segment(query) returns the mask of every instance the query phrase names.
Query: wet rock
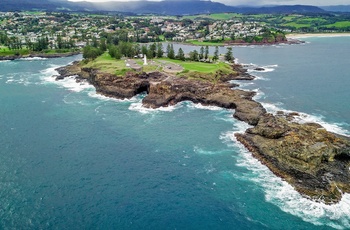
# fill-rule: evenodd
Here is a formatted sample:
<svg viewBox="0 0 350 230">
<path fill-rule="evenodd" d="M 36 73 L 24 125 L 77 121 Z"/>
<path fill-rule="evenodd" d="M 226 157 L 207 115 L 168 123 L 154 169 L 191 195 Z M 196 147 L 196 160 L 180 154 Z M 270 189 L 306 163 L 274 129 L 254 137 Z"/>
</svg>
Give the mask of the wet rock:
<svg viewBox="0 0 350 230">
<path fill-rule="evenodd" d="M 341 198 L 343 193 L 350 192 L 350 138 L 338 135 L 328 132 L 318 124 L 313 123 L 301 124 L 293 122 L 289 122 L 286 117 L 265 114 L 260 119 L 256 126 L 247 130 L 244 134 L 236 134 L 237 139 L 247 147 L 253 154 L 257 158 L 271 169 L 276 175 L 283 177 L 301 193 L 313 199 L 321 200 L 326 203 L 331 203 L 338 202 Z"/>
</svg>

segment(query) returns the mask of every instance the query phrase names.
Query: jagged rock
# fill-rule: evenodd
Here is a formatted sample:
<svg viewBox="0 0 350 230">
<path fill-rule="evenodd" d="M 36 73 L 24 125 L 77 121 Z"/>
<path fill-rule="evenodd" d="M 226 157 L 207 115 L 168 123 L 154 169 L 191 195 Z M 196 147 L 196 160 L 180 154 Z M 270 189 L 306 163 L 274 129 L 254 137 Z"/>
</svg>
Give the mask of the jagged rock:
<svg viewBox="0 0 350 230">
<path fill-rule="evenodd" d="M 259 71 L 265 71 L 265 69 L 261 67 L 257 67 L 255 68 L 254 69 L 254 70 Z"/>
<path fill-rule="evenodd" d="M 295 187 L 301 193 L 315 199 L 320 199 L 327 203 L 336 202 L 340 200 L 343 192 L 350 192 L 350 139 L 346 137 L 338 135 L 328 132 L 318 124 L 313 123 L 301 124 L 290 122 L 284 116 L 274 116 L 270 114 L 265 114 L 260 119 L 256 127 L 248 129 L 245 134 L 236 134 L 237 139 L 247 147 L 252 153 L 272 170 L 277 175 L 282 177 Z"/>
</svg>

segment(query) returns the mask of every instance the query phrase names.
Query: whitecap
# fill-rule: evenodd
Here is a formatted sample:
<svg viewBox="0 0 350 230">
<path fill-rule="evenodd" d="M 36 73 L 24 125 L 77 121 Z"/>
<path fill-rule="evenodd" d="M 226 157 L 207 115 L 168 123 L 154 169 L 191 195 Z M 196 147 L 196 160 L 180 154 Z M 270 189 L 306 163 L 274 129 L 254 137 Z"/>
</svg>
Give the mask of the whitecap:
<svg viewBox="0 0 350 230">
<path fill-rule="evenodd" d="M 204 149 L 197 146 L 194 146 L 193 151 L 198 154 L 203 155 L 215 155 L 227 153 L 228 153 L 232 152 L 228 150 L 214 150 L 216 151 L 208 150 Z"/>
<path fill-rule="evenodd" d="M 162 112 L 171 112 L 175 110 L 176 109 L 182 105 L 178 104 L 174 106 L 162 107 L 154 109 L 150 108 L 147 108 L 143 106 L 142 101 L 140 101 L 138 102 L 133 103 L 129 106 L 129 110 L 135 111 L 139 112 L 143 114 L 155 113 Z"/>
<path fill-rule="evenodd" d="M 56 80 L 54 76 L 59 74 L 58 73 L 56 70 L 59 66 L 60 65 L 50 65 L 50 67 L 46 69 L 40 71 L 41 75 L 42 74 L 41 78 L 44 82 L 48 82 L 52 83 L 56 82 Z"/>
<path fill-rule="evenodd" d="M 268 112 L 276 115 L 278 111 L 282 111 L 286 113 L 297 113 L 300 115 L 294 117 L 293 121 L 301 124 L 308 123 L 317 123 L 324 127 L 327 131 L 347 136 L 350 136 L 350 132 L 342 127 L 347 125 L 349 124 L 343 123 L 331 123 L 324 121 L 325 117 L 321 115 L 312 115 L 300 112 L 293 111 L 291 110 L 287 110 L 282 108 L 283 104 L 281 102 L 273 104 L 272 103 L 260 102 L 267 111 Z M 260 100 L 261 97 L 256 98 Z"/>
<path fill-rule="evenodd" d="M 86 81 L 82 81 L 78 82 L 76 80 L 76 76 L 69 76 L 71 77 L 67 77 L 61 80 L 55 81 L 56 84 L 68 89 L 75 92 L 80 92 L 86 90 L 90 90 L 95 89 L 94 86 L 93 86 Z"/>
<path fill-rule="evenodd" d="M 48 58 L 36 57 L 28 57 L 24 58 L 21 58 L 18 60 L 29 61 L 42 60 L 46 60 Z"/>
<path fill-rule="evenodd" d="M 216 106 L 203 105 L 200 103 L 194 103 L 190 101 L 186 101 L 185 104 L 186 102 L 187 107 L 191 108 L 200 109 L 206 110 L 217 111 L 224 110 L 224 108 Z"/>
<path fill-rule="evenodd" d="M 253 96 L 253 100 L 258 100 L 262 99 L 266 97 L 265 93 L 258 88 L 256 89 L 251 90 L 256 93 L 254 97 Z"/>
<path fill-rule="evenodd" d="M 129 99 L 127 98 L 123 99 L 119 99 L 111 97 L 110 97 L 97 93 L 96 90 L 91 90 L 93 91 L 88 92 L 88 96 L 104 101 L 108 101 L 121 102 L 126 102 L 130 103 L 133 102 L 137 102 L 139 100 L 138 96 L 133 97 Z"/>
</svg>

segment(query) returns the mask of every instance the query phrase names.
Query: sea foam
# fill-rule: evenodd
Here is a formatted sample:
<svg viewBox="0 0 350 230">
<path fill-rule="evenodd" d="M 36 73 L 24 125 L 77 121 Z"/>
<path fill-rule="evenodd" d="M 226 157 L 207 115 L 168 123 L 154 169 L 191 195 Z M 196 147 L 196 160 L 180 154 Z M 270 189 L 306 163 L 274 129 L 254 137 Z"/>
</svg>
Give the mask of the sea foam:
<svg viewBox="0 0 350 230">
<path fill-rule="evenodd" d="M 173 105 L 175 106 L 161 107 L 156 109 L 148 108 L 144 107 L 142 103 L 142 99 L 137 102 L 133 103 L 129 106 L 129 110 L 140 112 L 142 114 L 156 113 L 161 112 L 171 112 L 180 107 L 181 105 L 182 104 Z"/>
<path fill-rule="evenodd" d="M 324 127 L 327 131 L 347 136 L 350 136 L 350 132 L 342 127 L 342 125 L 346 125 L 347 124 L 335 123 L 330 123 L 323 120 L 326 118 L 321 115 L 311 115 L 306 113 L 298 112 L 299 116 L 295 116 L 294 120 L 293 121 L 301 124 L 308 123 L 317 123 Z M 261 103 L 266 110 L 270 113 L 275 114 L 279 111 L 282 111 L 286 113 L 295 113 L 296 111 L 289 110 L 283 109 L 283 103 L 278 103 L 272 104 L 274 103 L 269 103 L 261 102 Z"/>
<path fill-rule="evenodd" d="M 25 58 L 21 58 L 18 60 L 29 61 L 44 60 L 48 59 L 47 58 L 37 57 L 27 57 Z"/>
</svg>

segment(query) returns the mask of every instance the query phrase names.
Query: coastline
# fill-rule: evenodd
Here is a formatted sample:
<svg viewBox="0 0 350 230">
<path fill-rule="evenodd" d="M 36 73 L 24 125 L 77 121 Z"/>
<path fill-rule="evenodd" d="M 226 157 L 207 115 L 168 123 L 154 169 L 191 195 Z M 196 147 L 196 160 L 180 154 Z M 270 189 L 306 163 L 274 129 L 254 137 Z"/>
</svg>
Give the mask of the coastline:
<svg viewBox="0 0 350 230">
<path fill-rule="evenodd" d="M 14 55 L 4 56 L 0 56 L 0 61 L 12 60 L 16 60 L 24 58 L 56 58 L 67 57 L 77 55 L 82 53 L 79 51 L 76 52 L 60 53 L 49 54 L 41 53 L 36 53 L 25 55 Z"/>
<path fill-rule="evenodd" d="M 346 32 L 348 33 L 298 33 L 286 34 L 287 39 L 296 39 L 303 38 L 320 37 L 350 37 L 350 33 Z"/>
<path fill-rule="evenodd" d="M 254 126 L 243 133 L 237 133 L 234 137 L 250 151 L 252 155 L 265 165 L 276 175 L 282 178 L 294 187 L 296 191 L 312 200 L 321 201 L 327 204 L 339 203 L 344 193 L 350 193 L 350 173 L 348 169 L 350 165 L 350 138 L 326 131 L 322 126 L 316 123 L 306 123 L 302 124 L 295 121 L 299 118 L 299 113 L 285 113 L 281 111 L 274 115 L 267 113 L 264 107 L 258 102 L 253 100 L 254 92 L 244 91 L 235 89 L 233 85 L 228 83 L 229 80 L 250 80 L 254 79 L 242 65 L 236 64 L 232 66 L 236 71 L 236 75 L 223 76 L 216 85 L 208 82 L 189 80 L 182 78 L 170 77 L 165 73 L 160 72 L 144 73 L 128 73 L 122 79 L 114 75 L 101 72 L 96 69 L 82 68 L 77 61 L 71 65 L 58 68 L 59 76 L 54 76 L 58 80 L 75 75 L 77 81 L 86 80 L 96 88 L 96 92 L 105 96 L 120 99 L 130 98 L 142 92 L 146 92 L 147 96 L 141 101 L 146 108 L 155 108 L 171 106 L 186 100 L 205 105 L 211 105 L 235 110 L 233 117 Z"/>
</svg>

